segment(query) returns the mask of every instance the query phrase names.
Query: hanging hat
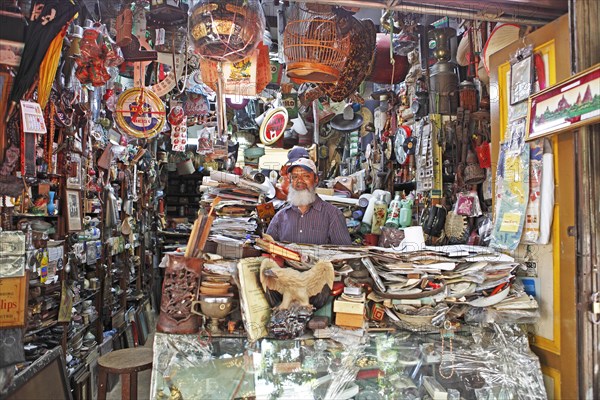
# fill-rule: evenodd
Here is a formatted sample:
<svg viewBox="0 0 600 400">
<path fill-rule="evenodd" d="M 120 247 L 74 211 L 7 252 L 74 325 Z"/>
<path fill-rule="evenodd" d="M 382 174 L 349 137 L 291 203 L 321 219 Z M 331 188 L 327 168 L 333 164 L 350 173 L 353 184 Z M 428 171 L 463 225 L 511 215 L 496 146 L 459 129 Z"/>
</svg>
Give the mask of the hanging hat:
<svg viewBox="0 0 600 400">
<path fill-rule="evenodd" d="M 337 115 L 332 119 L 330 123 L 331 127 L 339 131 L 352 131 L 356 130 L 362 126 L 363 122 L 363 115 L 354 112 L 351 104 L 347 104 L 344 108 L 343 113 Z"/>
<path fill-rule="evenodd" d="M 309 155 L 308 151 L 303 147 L 298 146 L 294 146 L 288 153 L 287 158 L 288 156 L 288 161 L 292 163 L 297 160 L 301 158 L 310 158 Z"/>
<path fill-rule="evenodd" d="M 519 35 L 520 29 L 519 25 L 513 24 L 502 24 L 493 29 L 483 49 L 483 63 L 489 75 L 489 69 L 490 55 L 502 49 L 511 43 L 519 39 Z"/>
<path fill-rule="evenodd" d="M 457 64 L 464 67 L 469 65 L 469 58 L 471 58 L 474 56 L 470 52 L 470 47 L 471 41 L 467 30 L 462 36 L 461 40 L 458 46 L 456 56 L 456 60 Z"/>
</svg>

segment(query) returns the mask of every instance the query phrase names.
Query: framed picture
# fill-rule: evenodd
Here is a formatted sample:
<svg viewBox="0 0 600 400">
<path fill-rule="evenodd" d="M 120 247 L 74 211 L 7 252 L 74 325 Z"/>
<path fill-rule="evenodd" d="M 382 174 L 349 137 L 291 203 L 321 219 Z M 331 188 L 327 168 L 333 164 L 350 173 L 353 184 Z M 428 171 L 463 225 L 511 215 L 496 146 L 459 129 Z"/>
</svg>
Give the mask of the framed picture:
<svg viewBox="0 0 600 400">
<path fill-rule="evenodd" d="M 144 345 L 147 339 L 149 333 L 148 328 L 147 322 L 145 316 L 144 310 L 141 307 L 136 310 L 136 324 L 138 328 L 138 337 L 139 345 Z"/>
<path fill-rule="evenodd" d="M 8 65 L 14 67 L 18 68 L 20 64 L 21 58 L 24 49 L 25 43 L 10 41 L 11 40 L 0 39 L 0 64 Z"/>
<path fill-rule="evenodd" d="M 131 324 L 128 324 L 126 328 L 125 329 L 125 334 L 127 346 L 127 348 L 131 348 L 135 347 L 135 344 L 133 332 L 133 328 Z"/>
<path fill-rule="evenodd" d="M 80 153 L 84 152 L 83 151 L 82 139 L 83 135 L 82 128 L 75 130 L 74 134 L 73 143 L 73 151 Z"/>
<path fill-rule="evenodd" d="M 67 188 L 72 189 L 81 189 L 82 185 L 82 162 L 81 155 L 76 153 L 71 153 L 69 162 L 68 167 Z"/>
<path fill-rule="evenodd" d="M 3 395 L 3 399 L 7 399 L 11 400 L 40 398 L 72 400 L 73 398 L 70 388 L 69 379 L 66 368 L 64 355 L 61 346 L 56 346 L 37 359 L 32 364 L 17 375 Z"/>
<path fill-rule="evenodd" d="M 510 104 L 513 105 L 521 102 L 527 99 L 531 93 L 533 82 L 532 55 L 525 57 L 511 65 L 510 84 Z"/>
<path fill-rule="evenodd" d="M 583 126 L 600 122 L 600 63 L 566 80 L 533 95 L 529 98 L 527 122 L 527 133 L 526 140 L 532 140 L 537 138 L 570 130 Z"/>
<path fill-rule="evenodd" d="M 78 190 L 66 190 L 66 196 L 67 200 L 66 204 L 67 208 L 67 227 L 70 232 L 82 230 L 82 220 L 81 197 L 81 192 Z"/>
</svg>

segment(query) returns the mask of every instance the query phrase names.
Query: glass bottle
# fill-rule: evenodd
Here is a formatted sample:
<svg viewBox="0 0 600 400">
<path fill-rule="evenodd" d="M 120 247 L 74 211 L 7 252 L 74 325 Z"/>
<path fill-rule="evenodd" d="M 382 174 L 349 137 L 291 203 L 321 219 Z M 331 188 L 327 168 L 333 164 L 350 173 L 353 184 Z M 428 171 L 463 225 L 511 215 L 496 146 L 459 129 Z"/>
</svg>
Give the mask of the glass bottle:
<svg viewBox="0 0 600 400">
<path fill-rule="evenodd" d="M 400 207 L 398 223 L 403 229 L 412 225 L 412 212 L 413 198 L 409 195 L 404 199 L 400 201 Z"/>
<path fill-rule="evenodd" d="M 363 215 L 363 217 L 360 230 L 362 234 L 370 233 L 372 229 L 371 229 L 373 218 L 375 204 L 377 199 L 372 195 L 368 200 L 368 204 Z"/>
<path fill-rule="evenodd" d="M 383 199 L 383 195 L 379 195 L 375 203 L 373 213 L 373 217 L 371 227 L 371 233 L 376 234 L 381 234 L 381 227 L 385 224 L 387 212 L 387 204 Z"/>
<path fill-rule="evenodd" d="M 47 279 L 48 273 L 48 261 L 49 263 L 48 257 L 48 253 L 47 249 L 44 249 L 43 252 L 40 264 L 40 281 L 41 283 L 45 283 Z"/>
<path fill-rule="evenodd" d="M 389 207 L 387 211 L 387 219 L 385 223 L 386 227 L 394 228 L 398 228 L 399 224 L 400 209 L 401 205 L 400 192 L 395 192 L 395 197 L 390 203 Z"/>
</svg>

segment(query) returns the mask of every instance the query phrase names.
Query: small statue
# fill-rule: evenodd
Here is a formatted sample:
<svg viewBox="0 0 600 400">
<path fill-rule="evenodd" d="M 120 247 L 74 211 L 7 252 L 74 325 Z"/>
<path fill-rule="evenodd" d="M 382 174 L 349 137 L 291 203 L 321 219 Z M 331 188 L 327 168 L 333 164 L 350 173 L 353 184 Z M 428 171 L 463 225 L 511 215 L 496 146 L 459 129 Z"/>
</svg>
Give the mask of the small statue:
<svg viewBox="0 0 600 400">
<path fill-rule="evenodd" d="M 405 82 L 407 90 L 407 95 L 410 102 L 415 96 L 416 89 L 415 85 L 417 80 L 423 75 L 420 60 L 420 55 L 418 49 L 414 49 L 413 51 L 409 52 L 407 56 L 410 67 L 409 71 L 405 78 Z"/>
</svg>

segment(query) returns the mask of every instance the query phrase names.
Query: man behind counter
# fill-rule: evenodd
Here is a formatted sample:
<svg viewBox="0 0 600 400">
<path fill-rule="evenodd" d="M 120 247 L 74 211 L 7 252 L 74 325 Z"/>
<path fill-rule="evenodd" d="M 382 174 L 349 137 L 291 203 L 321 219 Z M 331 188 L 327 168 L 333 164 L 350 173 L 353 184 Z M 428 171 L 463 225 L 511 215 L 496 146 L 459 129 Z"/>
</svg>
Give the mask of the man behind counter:
<svg viewBox="0 0 600 400">
<path fill-rule="evenodd" d="M 318 183 L 317 168 L 312 160 L 305 158 L 299 158 L 291 163 L 288 169 L 290 181 L 289 192 L 287 198 L 289 204 L 277 213 L 270 223 L 266 233 L 271 236 L 274 240 L 279 241 L 307 244 L 325 244 L 348 245 L 352 243 L 343 215 L 339 209 L 321 199 L 316 193 L 315 189 Z"/>
</svg>

